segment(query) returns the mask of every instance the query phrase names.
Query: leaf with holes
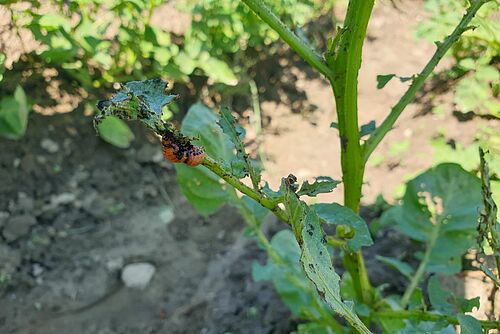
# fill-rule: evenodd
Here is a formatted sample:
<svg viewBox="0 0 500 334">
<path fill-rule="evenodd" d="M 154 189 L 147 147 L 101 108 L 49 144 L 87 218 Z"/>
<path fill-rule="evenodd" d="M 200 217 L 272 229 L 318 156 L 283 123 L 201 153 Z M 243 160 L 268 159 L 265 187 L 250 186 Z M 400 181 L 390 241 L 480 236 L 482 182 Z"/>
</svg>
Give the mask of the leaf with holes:
<svg viewBox="0 0 500 334">
<path fill-rule="evenodd" d="M 430 272 L 457 273 L 461 268 L 461 256 L 467 249 L 475 244 L 477 216 L 482 205 L 480 182 L 477 177 L 465 171 L 459 164 L 445 163 L 432 168 L 423 173 L 407 183 L 406 191 L 401 204 L 393 207 L 384 213 L 381 219 L 383 223 L 395 224 L 400 231 L 415 240 L 426 243 L 431 243 L 432 249 L 426 270 Z M 433 223 L 431 217 L 431 210 L 424 200 L 424 196 L 441 202 L 442 211 L 437 218 L 438 223 Z"/>
</svg>

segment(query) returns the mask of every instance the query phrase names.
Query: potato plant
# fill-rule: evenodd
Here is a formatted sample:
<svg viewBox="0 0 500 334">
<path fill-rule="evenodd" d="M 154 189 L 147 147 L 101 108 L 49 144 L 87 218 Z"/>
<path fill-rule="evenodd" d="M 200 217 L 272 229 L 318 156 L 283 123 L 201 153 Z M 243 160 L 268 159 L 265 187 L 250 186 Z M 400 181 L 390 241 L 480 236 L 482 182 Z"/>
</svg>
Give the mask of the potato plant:
<svg viewBox="0 0 500 334">
<path fill-rule="evenodd" d="M 455 326 L 460 326 L 461 333 L 483 333 L 500 327 L 499 319 L 479 320 L 467 314 L 479 305 L 479 298 L 467 300 L 443 289 L 435 273 L 452 274 L 461 271 L 461 256 L 480 239 L 481 248 L 499 260 L 498 228 L 495 204 L 489 190 L 488 169 L 483 158 L 482 181 L 456 164 L 444 163 L 428 170 L 408 182 L 405 194 L 400 204 L 386 211 L 381 220 L 382 225 L 393 224 L 401 233 L 423 244 L 425 251 L 420 257 L 417 269 L 397 258 L 378 257 L 380 261 L 400 271 L 409 282 L 402 296 L 386 295 L 383 286 L 373 287 L 362 251 L 373 244 L 372 236 L 359 211 L 365 166 L 372 153 L 422 86 L 440 60 L 469 27 L 470 22 L 488 0 L 475 0 L 445 39 L 436 43 L 436 51 L 421 72 L 411 77 L 408 89 L 378 128 L 372 123 L 360 127 L 358 123 L 358 72 L 361 65 L 363 44 L 374 0 L 350 0 L 344 22 L 330 42 L 322 56 L 293 32 L 260 0 L 240 0 L 265 22 L 308 63 L 322 74 L 330 83 L 334 93 L 338 123 L 334 124 L 340 135 L 342 175 L 340 180 L 324 176 L 299 184 L 293 174 L 283 177 L 279 189 L 272 189 L 262 180 L 258 163 L 250 158 L 242 141 L 244 134 L 229 109 L 222 107 L 218 116 L 202 104 L 195 104 L 190 108 L 179 130 L 161 119 L 162 107 L 173 100 L 174 96 L 165 94 L 166 82 L 160 79 L 127 82 L 111 99 L 98 102 L 97 124 L 108 115 L 142 122 L 161 137 L 165 157 L 176 164 L 177 180 L 185 196 L 202 215 L 209 215 L 227 203 L 236 206 L 248 222 L 248 229 L 269 256 L 266 265 L 254 264 L 252 269 L 255 280 L 271 280 L 291 311 L 303 321 L 297 328 L 297 333 L 453 333 Z M 344 205 L 333 203 L 308 204 L 302 199 L 333 191 L 341 181 L 344 186 Z M 260 228 L 269 211 L 290 227 L 268 240 Z M 345 272 L 341 278 L 333 265 L 332 256 L 342 256 Z M 481 269 L 498 285 L 498 272 L 484 264 Z M 391 79 L 393 75 L 383 75 L 378 77 L 380 88 Z M 328 225 L 335 226 L 335 234 L 326 234 L 323 228 Z M 476 233 L 480 209 L 480 234 Z M 294 154 L 292 144 L 289 153 Z"/>
</svg>

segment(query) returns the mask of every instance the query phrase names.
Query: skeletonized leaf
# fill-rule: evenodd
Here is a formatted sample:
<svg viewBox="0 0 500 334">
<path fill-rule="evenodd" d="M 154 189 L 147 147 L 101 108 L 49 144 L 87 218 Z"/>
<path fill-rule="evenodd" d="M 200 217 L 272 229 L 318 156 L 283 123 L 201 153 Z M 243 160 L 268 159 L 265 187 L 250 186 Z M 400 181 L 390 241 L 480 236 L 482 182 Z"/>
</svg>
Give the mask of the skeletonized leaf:
<svg viewBox="0 0 500 334">
<path fill-rule="evenodd" d="M 301 187 L 297 193 L 298 196 L 302 196 L 304 195 L 313 197 L 321 193 L 328 193 L 334 190 L 341 181 L 333 180 L 332 178 L 325 176 L 317 177 L 315 182 L 311 184 L 307 181 L 304 182 Z"/>
<path fill-rule="evenodd" d="M 110 100 L 99 101 L 97 107 L 101 112 L 95 116 L 97 121 L 107 116 L 113 115 L 123 119 L 141 120 L 145 124 L 153 130 L 157 130 L 157 124 L 161 122 L 162 111 L 162 107 L 172 101 L 176 95 L 168 95 L 164 92 L 167 87 L 167 82 L 158 78 L 154 79 L 128 82 L 122 86 Z"/>
</svg>

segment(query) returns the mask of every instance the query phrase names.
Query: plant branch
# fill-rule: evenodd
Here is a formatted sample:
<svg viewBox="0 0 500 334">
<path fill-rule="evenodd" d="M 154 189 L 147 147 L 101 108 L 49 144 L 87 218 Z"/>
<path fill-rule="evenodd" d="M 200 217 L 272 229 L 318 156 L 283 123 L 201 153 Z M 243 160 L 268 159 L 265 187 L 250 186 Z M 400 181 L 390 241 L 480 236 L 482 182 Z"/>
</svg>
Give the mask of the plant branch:
<svg viewBox="0 0 500 334">
<path fill-rule="evenodd" d="M 433 313 L 417 310 L 389 310 L 387 311 L 379 311 L 372 313 L 372 317 L 393 318 L 402 319 L 417 318 L 422 320 L 433 321 L 440 321 L 445 320 L 451 324 L 456 325 L 460 324 L 457 318 L 452 316 Z M 483 328 L 488 329 L 493 329 L 500 328 L 500 321 L 478 320 Z"/>
<path fill-rule="evenodd" d="M 412 83 L 406 92 L 392 109 L 390 113 L 380 126 L 375 130 L 364 145 L 364 152 L 363 157 L 365 165 L 370 156 L 385 136 L 392 128 L 398 118 L 407 105 L 413 100 L 415 95 L 421 88 L 428 77 L 446 53 L 465 31 L 472 29 L 468 25 L 482 5 L 491 0 L 476 0 L 470 6 L 460 22 L 449 36 L 441 43 L 436 43 L 438 46 L 436 51 L 422 71 L 414 78 Z"/>
<path fill-rule="evenodd" d="M 265 22 L 274 30 L 279 34 L 281 38 L 309 64 L 316 69 L 327 78 L 329 79 L 333 78 L 332 72 L 322 57 L 304 41 L 301 39 L 286 26 L 261 0 L 240 0 L 244 3 L 259 17 Z"/>
<path fill-rule="evenodd" d="M 215 160 L 210 157 L 206 156 L 202 164 L 207 168 L 220 177 L 229 184 L 235 188 L 242 193 L 248 196 L 259 203 L 264 207 L 268 209 L 274 213 L 278 218 L 284 222 L 289 223 L 287 214 L 281 209 L 272 201 L 257 191 L 249 187 L 243 183 L 229 172 L 223 169 Z"/>
</svg>

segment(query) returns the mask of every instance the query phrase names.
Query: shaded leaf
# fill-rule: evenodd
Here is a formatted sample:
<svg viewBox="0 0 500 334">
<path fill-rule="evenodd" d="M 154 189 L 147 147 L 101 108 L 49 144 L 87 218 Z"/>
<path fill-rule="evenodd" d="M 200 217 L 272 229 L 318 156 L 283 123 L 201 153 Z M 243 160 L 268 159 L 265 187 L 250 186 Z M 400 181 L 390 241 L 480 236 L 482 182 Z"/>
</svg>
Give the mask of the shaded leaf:
<svg viewBox="0 0 500 334">
<path fill-rule="evenodd" d="M 266 265 L 261 265 L 254 261 L 252 265 L 252 276 L 255 281 L 268 280 L 272 281 L 278 293 L 294 315 L 303 317 L 312 316 L 315 318 L 319 318 L 322 312 L 316 309 L 318 307 L 324 307 L 321 300 L 319 304 L 313 302 L 319 298 L 314 287 L 305 275 L 300 265 L 300 249 L 293 235 L 290 230 L 283 230 L 274 235 L 271 241 L 272 249 L 275 251 L 278 258 L 269 257 Z"/>
<path fill-rule="evenodd" d="M 191 167 L 181 164 L 175 164 L 177 181 L 182 191 L 186 197 L 201 214 L 205 216 L 213 213 L 219 209 L 222 205 L 235 199 L 235 193 L 233 188 L 221 183 L 219 178 L 203 166 Z M 208 154 L 217 160 L 222 161 L 228 161 L 233 155 L 233 146 L 228 137 L 222 133 L 221 129 L 216 123 L 218 118 L 216 114 L 202 104 L 199 103 L 192 106 L 184 118 L 181 129 L 182 133 L 189 136 L 197 137 Z"/>
<path fill-rule="evenodd" d="M 318 215 L 322 219 L 328 224 L 345 225 L 352 227 L 354 229 L 355 233 L 353 238 L 347 240 L 347 245 L 351 251 L 357 251 L 363 246 L 369 246 L 373 244 L 373 241 L 365 221 L 350 209 L 335 203 L 327 204 L 329 203 L 321 203 L 310 206 Z"/>
<path fill-rule="evenodd" d="M 414 272 L 414 270 L 409 264 L 399 260 L 399 259 L 388 257 L 381 256 L 377 255 L 376 259 L 391 267 L 395 269 L 405 276 L 406 277 L 411 280 L 413 276 Z"/>
<path fill-rule="evenodd" d="M 480 322 L 472 316 L 463 314 L 458 314 L 457 318 L 459 322 L 461 334 L 479 334 L 483 333 L 483 331 Z"/>
<path fill-rule="evenodd" d="M 109 116 L 99 123 L 97 127 L 99 135 L 103 140 L 117 147 L 122 148 L 128 148 L 133 140 L 134 138 L 134 134 L 126 123 L 120 119 L 114 116 Z"/>
<path fill-rule="evenodd" d="M 475 244 L 477 213 L 482 206 L 479 180 L 473 175 L 465 171 L 458 164 L 446 163 L 432 168 L 421 174 L 414 179 L 408 182 L 402 204 L 395 206 L 384 213 L 381 219 L 384 224 L 395 224 L 400 231 L 416 241 L 429 242 L 437 231 L 437 238 L 426 269 L 429 272 L 457 273 L 461 268 L 461 256 L 467 249 Z M 438 216 L 439 224 L 432 224 L 430 209 L 422 198 L 424 194 L 433 199 L 438 198 L 441 203 L 442 211 Z"/>
<path fill-rule="evenodd" d="M 13 96 L 9 96 L 5 97 L 0 100 L 0 134 L 5 137 L 11 139 L 18 139 L 25 135 L 30 107 L 28 104 L 26 95 L 22 87 L 18 85 Z"/>
</svg>

